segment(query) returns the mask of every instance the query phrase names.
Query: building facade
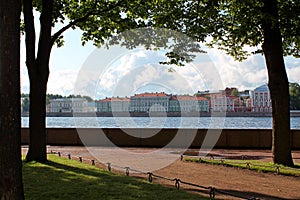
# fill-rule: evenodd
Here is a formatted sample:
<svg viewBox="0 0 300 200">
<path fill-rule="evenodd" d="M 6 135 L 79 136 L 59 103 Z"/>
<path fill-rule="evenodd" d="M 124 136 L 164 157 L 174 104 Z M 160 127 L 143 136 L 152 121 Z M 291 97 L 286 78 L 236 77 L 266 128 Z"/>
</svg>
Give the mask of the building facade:
<svg viewBox="0 0 300 200">
<path fill-rule="evenodd" d="M 84 98 L 67 98 L 51 99 L 50 103 L 47 107 L 47 111 L 56 113 L 63 112 L 133 112 L 143 112 L 147 113 L 152 112 L 272 112 L 272 107 L 269 89 L 266 84 L 257 88 L 253 91 L 238 92 L 236 88 L 227 88 L 224 90 L 213 92 L 206 91 L 197 93 L 196 96 L 184 95 L 177 95 L 167 94 L 163 92 L 134 94 L 136 95 L 129 97 L 114 97 L 102 99 L 95 102 L 89 102 Z"/>
<path fill-rule="evenodd" d="M 117 97 L 113 97 L 111 98 L 106 98 L 98 101 L 97 104 L 97 112 L 129 112 L 129 105 L 130 99 L 126 97 L 124 98 Z"/>
<path fill-rule="evenodd" d="M 168 112 L 169 108 L 169 103 L 170 95 L 167 94 L 163 92 L 159 93 L 148 93 L 134 94 L 136 95 L 130 97 L 130 106 L 129 108 L 130 112 Z"/>
<path fill-rule="evenodd" d="M 171 96 L 169 102 L 169 112 L 208 112 L 209 110 L 209 100 L 203 97 L 199 97 L 186 95 L 174 95 L 176 96 Z"/>
<path fill-rule="evenodd" d="M 57 99 L 50 99 L 50 104 L 49 108 L 50 112 L 87 112 L 88 110 L 88 102 L 86 99 L 82 98 L 61 98 Z"/>
<path fill-rule="evenodd" d="M 235 111 L 234 102 L 234 98 L 230 96 L 220 96 L 213 99 L 212 98 L 212 103 L 213 107 L 212 110 L 218 112 L 233 112 Z"/>
</svg>

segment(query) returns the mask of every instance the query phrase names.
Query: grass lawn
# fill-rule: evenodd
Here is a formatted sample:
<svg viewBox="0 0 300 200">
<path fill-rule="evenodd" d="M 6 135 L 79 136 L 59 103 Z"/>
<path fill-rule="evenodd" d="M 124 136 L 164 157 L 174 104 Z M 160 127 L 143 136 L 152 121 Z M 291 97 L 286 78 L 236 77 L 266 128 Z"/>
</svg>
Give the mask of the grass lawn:
<svg viewBox="0 0 300 200">
<path fill-rule="evenodd" d="M 266 162 L 255 160 L 221 160 L 207 159 L 191 158 L 184 158 L 185 161 L 193 162 L 206 163 L 212 164 L 221 165 L 232 167 L 237 167 L 241 168 L 254 170 L 262 172 L 267 172 L 278 173 L 279 171 L 279 174 L 287 175 L 300 176 L 300 165 L 295 165 L 295 168 L 292 168 L 281 165 L 277 165 L 271 162 Z"/>
<path fill-rule="evenodd" d="M 191 200 L 196 199 L 201 199 L 200 195 L 188 193 L 185 191 L 166 187 L 153 183 L 149 183 L 148 181 L 122 175 L 119 175 L 103 170 L 91 165 L 81 163 L 77 161 L 61 158 L 55 155 L 48 155 L 48 162 L 44 164 L 33 162 L 23 162 L 23 174 L 25 198 L 30 199 L 85 199 L 83 200 L 92 199 L 124 199 L 128 200 L 143 199 L 187 199 Z M 205 200 L 209 198 L 201 198 Z"/>
</svg>

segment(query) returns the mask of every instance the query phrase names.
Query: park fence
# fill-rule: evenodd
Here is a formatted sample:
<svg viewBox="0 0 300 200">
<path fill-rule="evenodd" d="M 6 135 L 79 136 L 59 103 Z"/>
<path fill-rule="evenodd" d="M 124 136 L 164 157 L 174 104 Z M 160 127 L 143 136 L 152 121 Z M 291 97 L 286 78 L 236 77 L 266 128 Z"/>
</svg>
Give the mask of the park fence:
<svg viewBox="0 0 300 200">
<path fill-rule="evenodd" d="M 258 198 L 254 197 L 246 197 L 239 194 L 236 194 L 226 191 L 210 186 L 205 186 L 198 184 L 188 182 L 184 181 L 179 178 L 171 178 L 155 174 L 155 173 L 150 172 L 146 172 L 131 168 L 128 166 L 122 166 L 116 165 L 112 163 L 106 163 L 107 169 L 107 170 L 111 172 L 112 168 L 119 169 L 119 171 L 125 171 L 126 176 L 129 176 L 131 171 L 132 172 L 138 173 L 146 176 L 144 177 L 151 183 L 153 180 L 153 178 L 162 179 L 168 181 L 173 182 L 174 186 L 179 190 L 181 187 L 181 185 L 185 185 L 197 188 L 200 190 L 201 188 L 201 193 L 205 193 L 209 194 L 209 198 L 213 200 L 214 199 L 215 199 L 217 194 L 229 196 L 241 199 L 250 200 L 258 200 Z M 74 159 L 79 161 L 82 162 L 84 161 L 91 164 L 92 165 L 102 165 L 103 163 L 97 161 L 92 159 L 87 159 L 80 156 L 74 155 L 73 155 L 66 153 L 51 151 L 50 154 L 56 154 L 60 157 L 66 157 L 69 159 Z M 182 161 L 183 157 L 181 154 L 181 159 Z"/>
</svg>

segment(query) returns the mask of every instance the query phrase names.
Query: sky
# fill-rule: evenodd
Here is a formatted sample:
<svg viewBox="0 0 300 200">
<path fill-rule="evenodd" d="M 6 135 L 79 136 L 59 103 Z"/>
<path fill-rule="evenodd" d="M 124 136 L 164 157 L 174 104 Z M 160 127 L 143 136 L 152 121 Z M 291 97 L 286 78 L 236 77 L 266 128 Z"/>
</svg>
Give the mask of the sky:
<svg viewBox="0 0 300 200">
<path fill-rule="evenodd" d="M 216 90 L 225 89 L 225 87 L 235 87 L 241 90 L 249 89 L 252 90 L 261 85 L 268 82 L 267 74 L 264 57 L 261 55 L 254 55 L 242 62 L 234 61 L 234 59 L 218 49 L 205 49 L 207 54 L 198 54 L 193 62 L 184 67 L 180 67 L 174 66 L 175 72 L 168 72 L 169 66 L 161 65 L 157 64 L 165 59 L 164 55 L 165 51 L 148 51 L 141 47 L 133 50 L 129 50 L 118 46 L 110 48 L 109 50 L 103 48 L 98 49 L 90 42 L 83 46 L 81 44 L 81 31 L 69 29 L 64 34 L 65 44 L 62 48 L 53 47 L 50 60 L 50 74 L 47 89 L 47 93 L 64 95 L 75 94 L 87 95 L 97 99 L 114 96 L 129 96 L 143 92 L 163 92 L 175 94 L 192 94 L 198 91 L 209 90 L 211 91 Z M 300 82 L 300 59 L 296 59 L 288 56 L 285 60 L 287 73 L 290 82 Z M 25 53 L 24 36 L 22 36 L 21 47 L 21 93 L 29 93 L 29 83 L 26 65 L 25 64 Z M 38 22 L 36 21 L 38 30 Z"/>
</svg>

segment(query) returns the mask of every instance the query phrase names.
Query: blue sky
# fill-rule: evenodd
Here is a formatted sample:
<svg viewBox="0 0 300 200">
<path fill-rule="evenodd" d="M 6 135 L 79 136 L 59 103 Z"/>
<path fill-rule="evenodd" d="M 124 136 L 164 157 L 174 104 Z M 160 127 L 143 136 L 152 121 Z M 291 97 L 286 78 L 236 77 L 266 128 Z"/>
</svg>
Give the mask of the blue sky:
<svg viewBox="0 0 300 200">
<path fill-rule="evenodd" d="M 263 56 L 259 55 L 251 56 L 246 60 L 242 62 L 237 62 L 231 57 L 216 49 L 207 49 L 208 53 L 199 55 L 193 63 L 185 67 L 175 67 L 175 73 L 167 72 L 168 67 L 156 64 L 164 58 L 162 52 L 146 51 L 142 48 L 131 51 L 124 49 L 120 50 L 121 54 L 116 53 L 113 49 L 107 50 L 102 49 L 98 50 L 93 46 L 91 42 L 82 47 L 81 42 L 81 31 L 69 29 L 64 33 L 65 45 L 60 48 L 53 47 L 50 63 L 50 73 L 48 85 L 48 93 L 67 95 L 75 93 L 84 93 L 97 99 L 112 96 L 129 96 L 141 92 L 162 92 L 182 94 L 191 94 L 199 90 L 214 90 L 223 89 L 226 87 L 236 87 L 240 90 L 249 89 L 253 89 L 267 82 L 267 73 Z M 300 82 L 300 59 L 289 57 L 285 59 L 287 72 L 290 82 Z M 22 37 L 21 48 L 21 92 L 28 93 L 29 84 L 26 66 L 25 65 L 25 54 L 24 37 Z M 86 73 L 87 65 L 91 65 L 91 61 L 97 67 Z M 77 82 L 84 77 L 88 84 L 80 83 L 80 90 Z"/>
</svg>

